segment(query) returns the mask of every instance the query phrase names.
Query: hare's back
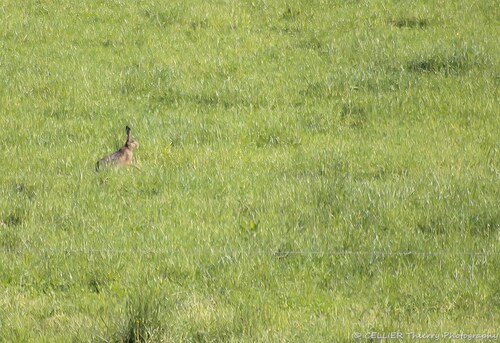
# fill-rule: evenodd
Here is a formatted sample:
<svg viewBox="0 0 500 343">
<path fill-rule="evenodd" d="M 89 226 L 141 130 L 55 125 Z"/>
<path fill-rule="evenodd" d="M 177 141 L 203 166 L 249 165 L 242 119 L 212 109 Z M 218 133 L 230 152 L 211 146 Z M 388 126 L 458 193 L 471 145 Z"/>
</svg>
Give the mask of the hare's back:
<svg viewBox="0 0 500 343">
<path fill-rule="evenodd" d="M 100 163 L 119 163 L 124 161 L 125 160 L 125 156 L 124 152 L 120 150 L 101 159 Z"/>
</svg>

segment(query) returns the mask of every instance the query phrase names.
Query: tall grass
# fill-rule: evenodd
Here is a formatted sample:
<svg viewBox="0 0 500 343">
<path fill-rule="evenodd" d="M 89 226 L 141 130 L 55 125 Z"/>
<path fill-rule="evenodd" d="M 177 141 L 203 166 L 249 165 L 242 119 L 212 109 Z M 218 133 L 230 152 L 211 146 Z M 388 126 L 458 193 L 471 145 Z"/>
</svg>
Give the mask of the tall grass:
<svg viewBox="0 0 500 343">
<path fill-rule="evenodd" d="M 498 333 L 499 276 L 500 125 L 498 99 L 499 52 L 495 1 L 468 2 L 384 1 L 136 1 L 65 1 L 56 3 L 3 1 L 0 8 L 0 153 L 3 164 L 0 173 L 0 335 L 5 341 L 115 341 L 119 342 L 196 341 L 349 341 L 357 332 Z M 95 161 L 124 144 L 123 126 L 130 125 L 141 145 L 135 155 L 143 170 L 119 169 L 94 173 Z"/>
</svg>

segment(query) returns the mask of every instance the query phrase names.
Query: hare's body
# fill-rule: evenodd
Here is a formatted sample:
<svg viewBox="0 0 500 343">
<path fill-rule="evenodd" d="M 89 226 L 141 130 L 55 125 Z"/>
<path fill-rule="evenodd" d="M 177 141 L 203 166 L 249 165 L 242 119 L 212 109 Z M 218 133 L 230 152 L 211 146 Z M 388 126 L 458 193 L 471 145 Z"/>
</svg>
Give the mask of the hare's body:
<svg viewBox="0 0 500 343">
<path fill-rule="evenodd" d="M 131 130 L 127 125 L 126 127 L 127 139 L 123 147 L 114 153 L 107 156 L 98 161 L 96 165 L 96 171 L 99 171 L 100 167 L 105 165 L 124 166 L 132 166 L 140 170 L 138 166 L 134 164 L 133 157 L 133 150 L 139 146 L 139 142 L 134 139 L 131 134 Z"/>
</svg>

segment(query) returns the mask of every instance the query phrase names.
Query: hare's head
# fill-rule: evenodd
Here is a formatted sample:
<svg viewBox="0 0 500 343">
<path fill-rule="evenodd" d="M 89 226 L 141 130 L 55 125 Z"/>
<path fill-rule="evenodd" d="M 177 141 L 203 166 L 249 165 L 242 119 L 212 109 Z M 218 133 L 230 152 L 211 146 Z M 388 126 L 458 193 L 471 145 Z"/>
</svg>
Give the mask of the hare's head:
<svg viewBox="0 0 500 343">
<path fill-rule="evenodd" d="M 127 126 L 126 125 L 127 142 L 126 140 L 125 146 L 132 150 L 139 147 L 139 143 L 131 134 L 131 129 Z"/>
</svg>

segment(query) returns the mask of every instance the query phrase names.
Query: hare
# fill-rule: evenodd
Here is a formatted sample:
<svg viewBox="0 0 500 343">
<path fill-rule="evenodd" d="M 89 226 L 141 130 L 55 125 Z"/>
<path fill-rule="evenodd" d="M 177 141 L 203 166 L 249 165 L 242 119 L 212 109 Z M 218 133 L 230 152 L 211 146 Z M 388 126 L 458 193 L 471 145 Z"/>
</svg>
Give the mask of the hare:
<svg viewBox="0 0 500 343">
<path fill-rule="evenodd" d="M 139 147 L 139 142 L 134 139 L 131 134 L 131 130 L 127 125 L 126 128 L 127 139 L 123 147 L 114 153 L 107 156 L 98 161 L 96 165 L 96 172 L 98 172 L 101 166 L 111 165 L 118 166 L 132 166 L 140 170 L 142 169 L 133 162 L 133 150 Z"/>
</svg>

